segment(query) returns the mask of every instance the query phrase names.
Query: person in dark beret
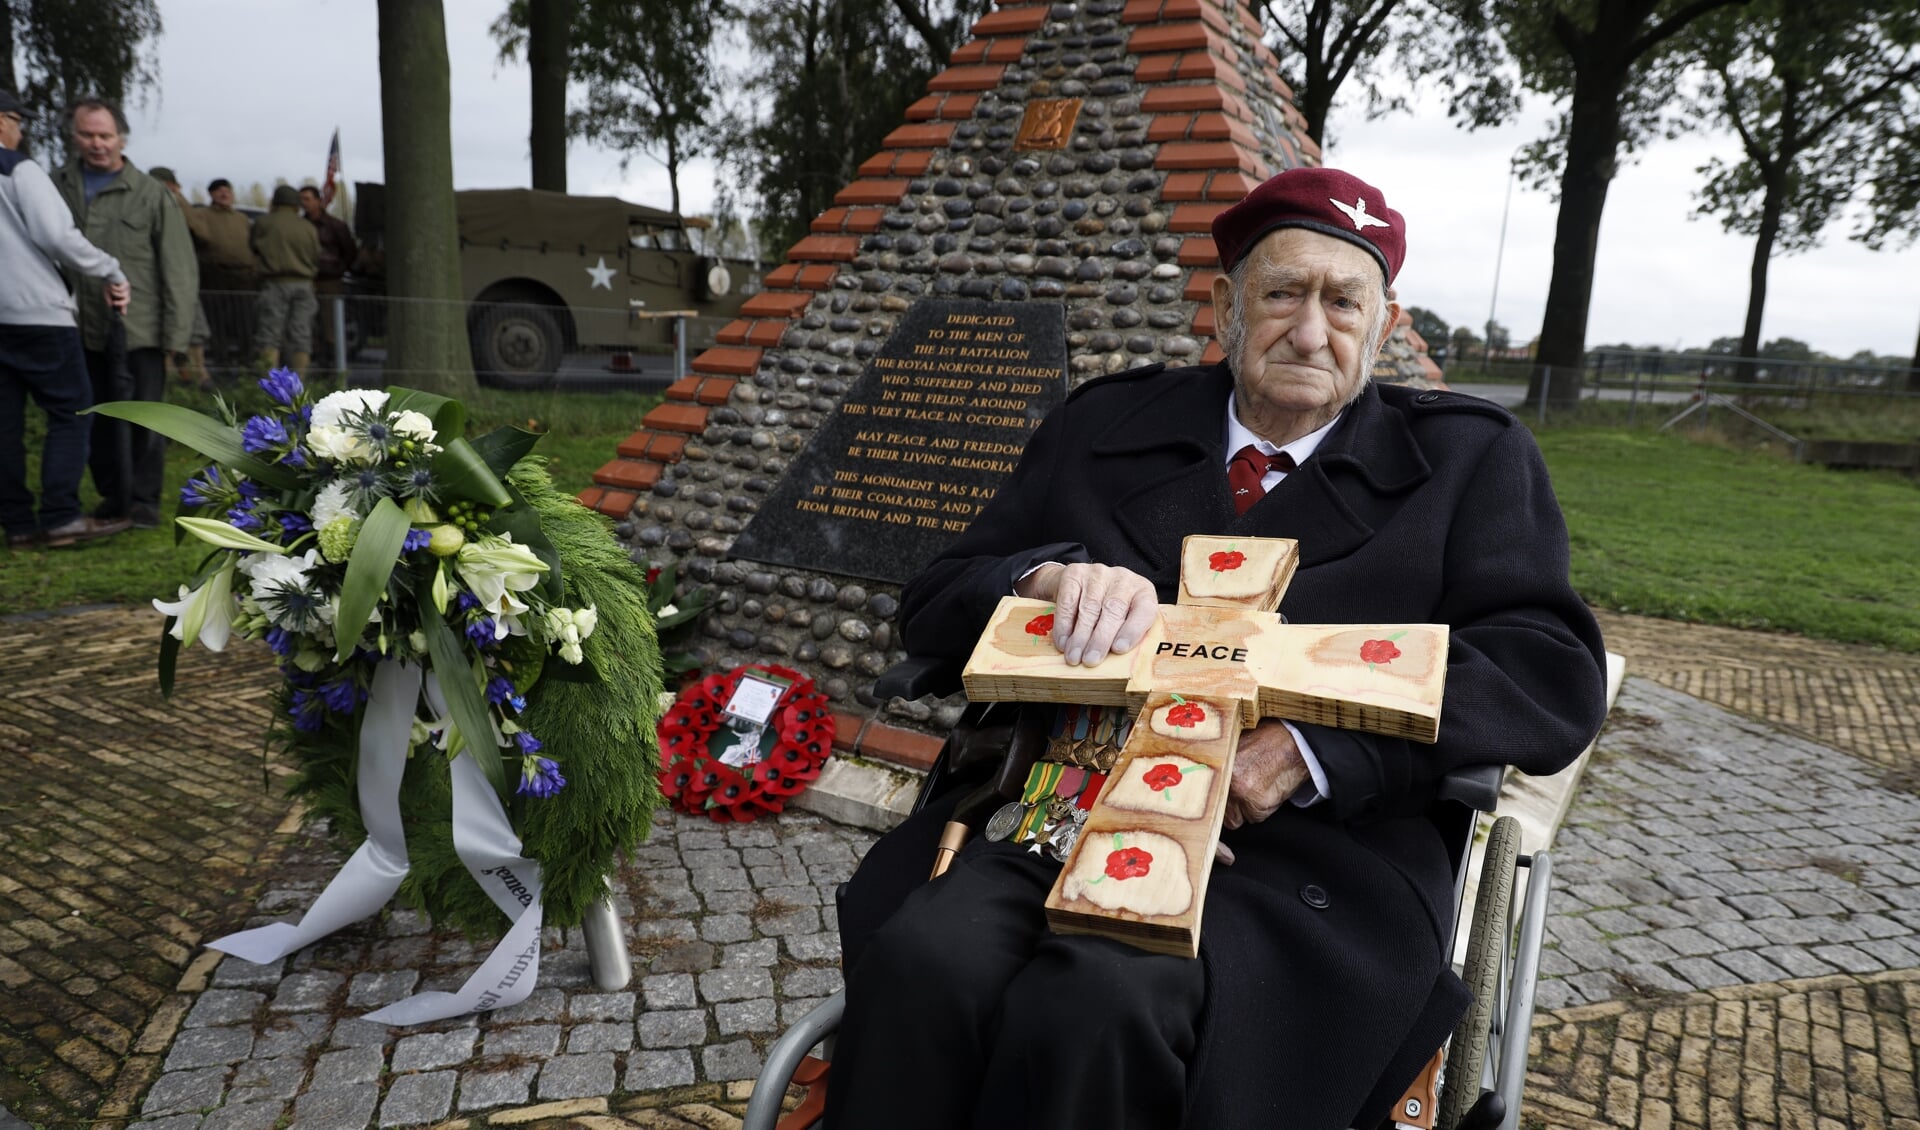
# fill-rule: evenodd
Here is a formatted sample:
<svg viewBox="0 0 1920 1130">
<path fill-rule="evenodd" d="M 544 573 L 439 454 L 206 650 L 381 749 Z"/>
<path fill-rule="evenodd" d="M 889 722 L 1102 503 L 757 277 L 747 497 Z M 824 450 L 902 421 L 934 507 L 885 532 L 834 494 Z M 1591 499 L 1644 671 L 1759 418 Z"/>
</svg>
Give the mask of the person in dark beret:
<svg viewBox="0 0 1920 1130">
<path fill-rule="evenodd" d="M 1302 167 L 1273 176 L 1212 222 L 1223 271 L 1211 288 L 1224 362 L 1182 369 L 1156 365 L 1087 382 L 1037 428 L 1014 474 L 969 529 L 902 591 L 901 625 L 908 653 L 966 658 L 1000 597 L 1012 592 L 1056 603 L 1054 638 L 1071 664 L 1133 649 L 1177 588 L 1181 538 L 1197 533 L 1298 539 L 1301 563 L 1280 609 L 1294 623 L 1446 623 L 1452 628 L 1439 741 L 1430 745 L 1281 719 L 1248 730 L 1239 746 L 1198 959 L 1151 954 L 1108 939 L 1050 933 L 1042 907 L 1061 865 L 1017 842 L 974 838 L 939 879 L 923 881 L 952 801 L 931 807 L 874 845 L 842 901 L 848 996 L 828 1095 L 827 1124 L 838 1130 L 878 1127 L 1325 1128 L 1377 1125 L 1460 1017 L 1469 995 L 1448 965 L 1453 891 L 1445 849 L 1431 817 L 1439 778 L 1455 768 L 1493 762 L 1549 775 L 1579 756 L 1605 717 L 1603 650 L 1596 622 L 1568 583 L 1568 534 L 1531 434 L 1503 409 L 1476 397 L 1372 384 L 1368 374 L 1398 315 L 1390 289 L 1407 251 L 1405 222 L 1374 187 L 1344 171 Z"/>
</svg>

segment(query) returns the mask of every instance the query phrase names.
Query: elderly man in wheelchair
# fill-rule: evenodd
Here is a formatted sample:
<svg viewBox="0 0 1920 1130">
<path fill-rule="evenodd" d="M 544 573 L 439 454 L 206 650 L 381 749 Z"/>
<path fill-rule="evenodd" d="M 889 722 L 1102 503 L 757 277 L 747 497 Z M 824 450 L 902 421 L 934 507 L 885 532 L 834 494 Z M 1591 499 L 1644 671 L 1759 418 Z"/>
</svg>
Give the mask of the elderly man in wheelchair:
<svg viewBox="0 0 1920 1130">
<path fill-rule="evenodd" d="M 1296 538 L 1301 562 L 1280 609 L 1295 624 L 1448 624 L 1446 710 L 1434 745 L 1287 720 L 1263 720 L 1239 744 L 1198 958 L 1147 952 L 1109 939 L 1050 932 L 1042 907 L 1061 865 L 1019 835 L 971 838 L 939 879 L 925 881 L 935 842 L 965 789 L 929 806 L 877 844 L 844 894 L 847 997 L 825 1112 L 830 1130 L 891 1127 L 1332 1128 L 1379 1125 L 1467 1008 L 1470 995 L 1449 966 L 1456 875 L 1435 814 L 1448 774 L 1498 764 L 1551 774 L 1579 755 L 1604 718 L 1603 652 L 1596 623 L 1568 584 L 1568 538 L 1541 459 L 1528 431 L 1500 408 L 1472 397 L 1373 385 L 1366 379 L 1398 313 L 1389 289 L 1405 254 L 1405 221 L 1371 185 L 1335 169 L 1293 169 L 1272 178 L 1213 221 L 1222 269 L 1212 295 L 1226 361 L 1213 367 L 1143 369 L 1086 383 L 1038 428 L 1011 479 L 973 526 L 903 591 L 902 632 L 912 654 L 964 659 L 1002 596 L 1015 593 L 1055 603 L 1053 639 L 1071 665 L 1136 648 L 1176 584 L 1183 535 Z"/>
</svg>

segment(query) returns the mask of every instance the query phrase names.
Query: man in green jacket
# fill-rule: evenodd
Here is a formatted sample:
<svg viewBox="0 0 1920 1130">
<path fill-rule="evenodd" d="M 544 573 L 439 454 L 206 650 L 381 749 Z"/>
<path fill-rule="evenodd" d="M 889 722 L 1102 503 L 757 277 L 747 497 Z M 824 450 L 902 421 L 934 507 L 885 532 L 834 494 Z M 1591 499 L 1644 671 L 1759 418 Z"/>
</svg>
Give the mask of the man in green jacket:
<svg viewBox="0 0 1920 1130">
<path fill-rule="evenodd" d="M 251 236 L 252 248 L 262 281 L 254 346 L 255 353 L 270 369 L 280 363 L 283 345 L 289 367 L 299 373 L 307 372 L 317 301 L 313 285 L 320 251 L 315 229 L 298 211 L 299 198 L 296 189 L 284 184 L 274 190 L 271 212 L 254 223 Z"/>
<path fill-rule="evenodd" d="M 87 240 L 116 258 L 132 285 L 132 300 L 123 318 L 110 314 L 98 287 L 76 287 L 81 333 L 95 402 L 165 399 L 165 354 L 188 348 L 198 285 L 198 271 L 188 227 L 166 190 L 123 157 L 128 125 L 115 104 L 90 98 L 76 103 L 69 113 L 73 158 L 52 177 Z M 157 526 L 165 467 L 165 442 L 162 436 L 98 414 L 93 419 L 89 467 L 102 500 L 94 515 L 106 521 L 126 517 L 138 528 Z"/>
</svg>

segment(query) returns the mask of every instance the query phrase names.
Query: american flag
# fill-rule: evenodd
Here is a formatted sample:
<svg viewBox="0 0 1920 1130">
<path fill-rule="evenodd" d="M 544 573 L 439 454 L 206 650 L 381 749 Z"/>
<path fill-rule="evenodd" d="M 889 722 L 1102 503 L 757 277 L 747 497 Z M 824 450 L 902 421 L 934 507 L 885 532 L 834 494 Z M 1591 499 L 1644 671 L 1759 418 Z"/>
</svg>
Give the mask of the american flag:
<svg viewBox="0 0 1920 1130">
<path fill-rule="evenodd" d="M 323 208 L 330 207 L 335 195 L 335 183 L 341 166 L 339 132 L 337 127 L 333 133 L 327 158 L 321 193 Z"/>
</svg>

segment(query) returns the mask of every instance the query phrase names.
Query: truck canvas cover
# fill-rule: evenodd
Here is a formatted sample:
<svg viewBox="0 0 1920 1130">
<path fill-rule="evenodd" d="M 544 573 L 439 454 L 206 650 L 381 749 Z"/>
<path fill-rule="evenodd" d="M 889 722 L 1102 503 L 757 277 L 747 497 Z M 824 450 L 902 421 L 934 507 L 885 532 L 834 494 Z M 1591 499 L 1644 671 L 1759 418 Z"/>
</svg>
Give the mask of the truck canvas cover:
<svg viewBox="0 0 1920 1130">
<path fill-rule="evenodd" d="M 475 245 L 560 249 L 582 247 L 603 250 L 625 247 L 629 224 L 643 224 L 666 228 L 683 228 L 685 221 L 672 213 L 635 204 L 612 197 L 586 197 L 529 189 L 496 189 L 488 190 L 464 190 L 455 194 L 460 237 Z"/>
</svg>

